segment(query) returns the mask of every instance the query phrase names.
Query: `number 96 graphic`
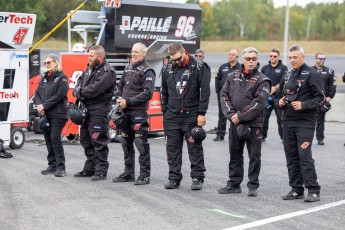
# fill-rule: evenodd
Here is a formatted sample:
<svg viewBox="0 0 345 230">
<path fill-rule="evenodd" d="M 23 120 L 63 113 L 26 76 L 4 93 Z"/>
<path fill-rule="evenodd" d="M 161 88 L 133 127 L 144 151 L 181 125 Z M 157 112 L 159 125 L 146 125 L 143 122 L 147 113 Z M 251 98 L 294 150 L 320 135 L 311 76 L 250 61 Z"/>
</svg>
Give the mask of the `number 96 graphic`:
<svg viewBox="0 0 345 230">
<path fill-rule="evenodd" d="M 193 26 L 195 22 L 195 17 L 193 16 L 187 17 L 185 16 L 181 16 L 178 21 L 177 24 L 177 28 L 175 32 L 175 36 L 178 37 L 182 37 L 187 38 L 189 34 L 193 31 Z"/>
</svg>

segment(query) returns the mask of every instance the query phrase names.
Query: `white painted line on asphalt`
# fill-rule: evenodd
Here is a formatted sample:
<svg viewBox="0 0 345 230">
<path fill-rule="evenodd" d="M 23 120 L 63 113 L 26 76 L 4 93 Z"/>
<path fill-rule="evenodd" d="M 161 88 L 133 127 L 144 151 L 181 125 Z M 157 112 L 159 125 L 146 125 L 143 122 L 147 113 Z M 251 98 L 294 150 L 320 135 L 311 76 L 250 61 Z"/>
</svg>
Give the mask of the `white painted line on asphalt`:
<svg viewBox="0 0 345 230">
<path fill-rule="evenodd" d="M 159 137 L 153 138 L 156 140 L 160 139 L 164 139 L 166 137 L 162 136 L 164 137 Z"/>
<path fill-rule="evenodd" d="M 236 226 L 230 228 L 222 229 L 225 230 L 240 230 L 252 228 L 264 225 L 282 220 L 283 220 L 303 215 L 314 212 L 320 211 L 326 209 L 331 208 L 345 204 L 345 200 L 343 200 L 336 202 L 315 207 L 308 209 L 299 211 L 278 216 L 273 217 L 245 224 Z"/>
</svg>

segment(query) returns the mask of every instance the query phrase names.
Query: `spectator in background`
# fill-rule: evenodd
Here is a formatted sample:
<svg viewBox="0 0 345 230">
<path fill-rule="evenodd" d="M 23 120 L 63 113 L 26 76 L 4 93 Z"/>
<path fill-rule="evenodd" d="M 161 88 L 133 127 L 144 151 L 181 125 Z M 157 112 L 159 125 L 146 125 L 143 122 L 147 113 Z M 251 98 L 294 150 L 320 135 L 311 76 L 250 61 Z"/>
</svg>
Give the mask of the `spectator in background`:
<svg viewBox="0 0 345 230">
<path fill-rule="evenodd" d="M 319 73 L 323 80 L 324 92 L 326 98 L 325 100 L 325 104 L 320 105 L 318 109 L 317 117 L 316 132 L 316 136 L 318 143 L 318 145 L 324 145 L 324 141 L 323 141 L 325 137 L 324 134 L 325 126 L 325 114 L 326 110 L 321 109 L 322 106 L 326 106 L 326 107 L 330 108 L 330 103 L 336 92 L 336 80 L 335 75 L 333 70 L 329 68 L 324 65 L 326 60 L 325 55 L 321 53 L 317 53 L 315 56 L 315 66 L 311 67 L 314 69 Z"/>
<path fill-rule="evenodd" d="M 278 105 L 274 100 L 276 95 L 276 91 L 279 87 L 279 83 L 282 78 L 287 71 L 287 66 L 283 65 L 280 59 L 280 52 L 276 49 L 272 49 L 270 53 L 270 59 L 269 64 L 262 67 L 261 72 L 267 76 L 271 81 L 271 91 L 269 99 L 264 110 L 264 120 L 262 140 L 264 143 L 267 136 L 269 125 L 269 119 L 273 109 L 276 115 L 278 128 L 278 132 L 281 140 L 283 140 L 283 131 L 281 117 L 281 111 Z"/>
<path fill-rule="evenodd" d="M 48 159 L 48 168 L 40 172 L 44 175 L 53 174 L 57 177 L 66 177 L 64 149 L 61 140 L 61 133 L 63 128 L 68 120 L 67 115 L 67 94 L 69 89 L 67 77 L 63 72 L 59 63 L 58 59 L 55 55 L 51 54 L 45 58 L 44 65 L 46 66 L 47 70 L 42 77 L 38 87 L 35 92 L 34 101 L 37 107 L 37 111 L 42 117 L 40 123 L 44 125 L 44 128 L 40 125 L 43 132 L 48 152 L 47 161 Z"/>
<path fill-rule="evenodd" d="M 217 136 L 214 139 L 214 141 L 223 141 L 226 133 L 226 128 L 227 120 L 223 113 L 221 104 L 220 99 L 220 92 L 229 74 L 237 70 L 241 70 L 241 65 L 238 61 L 238 51 L 233 49 L 228 52 L 228 62 L 223 64 L 219 67 L 215 81 L 215 87 L 217 95 L 218 107 L 218 125 L 216 129 Z"/>
<path fill-rule="evenodd" d="M 198 49 L 195 51 L 195 55 L 196 59 L 204 63 L 209 72 L 209 73 L 211 77 L 211 69 L 209 65 L 204 61 L 205 57 L 205 54 L 203 50 L 202 49 Z"/>
</svg>

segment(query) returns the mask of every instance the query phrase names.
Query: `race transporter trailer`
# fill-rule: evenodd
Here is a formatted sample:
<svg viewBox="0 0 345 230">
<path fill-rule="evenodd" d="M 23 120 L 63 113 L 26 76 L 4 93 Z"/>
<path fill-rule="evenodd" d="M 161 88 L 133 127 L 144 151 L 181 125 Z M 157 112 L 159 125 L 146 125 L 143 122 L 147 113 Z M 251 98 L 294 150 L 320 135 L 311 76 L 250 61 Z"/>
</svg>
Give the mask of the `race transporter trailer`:
<svg viewBox="0 0 345 230">
<path fill-rule="evenodd" d="M 32 43 L 34 34 L 36 19 L 36 15 L 32 14 L 5 12 L 0 12 L 0 84 L 0 139 L 4 140 L 4 145 L 16 149 L 21 148 L 25 141 L 25 136 L 23 131 L 27 125 L 29 118 L 28 96 L 29 87 L 28 83 L 29 75 L 29 50 L 28 50 Z"/>
</svg>

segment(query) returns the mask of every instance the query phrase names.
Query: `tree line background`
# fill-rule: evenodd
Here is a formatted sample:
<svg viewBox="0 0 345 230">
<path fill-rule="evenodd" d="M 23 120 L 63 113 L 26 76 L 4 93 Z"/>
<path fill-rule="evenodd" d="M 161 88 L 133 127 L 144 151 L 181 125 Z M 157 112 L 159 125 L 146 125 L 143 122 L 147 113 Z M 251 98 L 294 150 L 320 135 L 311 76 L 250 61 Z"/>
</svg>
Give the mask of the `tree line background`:
<svg viewBox="0 0 345 230">
<path fill-rule="evenodd" d="M 222 0 L 211 5 L 210 3 L 197 0 L 187 0 L 187 3 L 194 3 L 199 4 L 202 9 L 202 31 L 201 36 L 202 40 L 282 40 L 284 35 L 285 11 L 285 7 L 274 8 L 273 0 Z M 330 40 L 345 41 L 345 2 L 339 3 L 320 4 L 310 3 L 306 7 L 294 6 L 290 6 L 289 40 Z M 74 9 L 82 3 L 82 0 L 16 0 L 0 0 L 0 11 L 21 12 L 37 14 L 37 18 L 35 34 L 35 38 L 41 38 L 66 17 L 68 11 Z M 67 36 L 67 25 L 65 24 L 52 35 L 58 39 L 65 39 Z M 101 10 L 96 0 L 92 0 L 81 9 L 85 10 Z"/>
</svg>

